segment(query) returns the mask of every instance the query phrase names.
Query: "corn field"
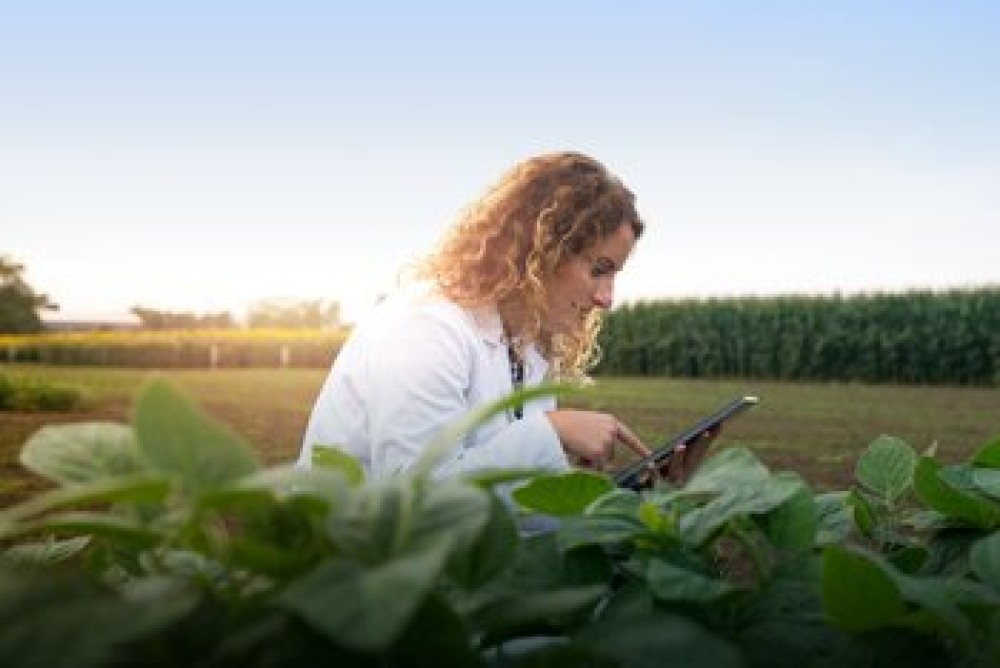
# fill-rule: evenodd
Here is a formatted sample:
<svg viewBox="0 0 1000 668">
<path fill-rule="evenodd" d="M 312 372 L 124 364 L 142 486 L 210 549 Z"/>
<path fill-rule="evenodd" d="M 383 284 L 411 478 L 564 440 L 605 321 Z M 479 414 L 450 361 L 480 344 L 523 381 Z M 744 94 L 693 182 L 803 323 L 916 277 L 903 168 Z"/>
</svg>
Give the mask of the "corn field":
<svg viewBox="0 0 1000 668">
<path fill-rule="evenodd" d="M 596 372 L 614 375 L 666 376 L 701 378 L 720 377 L 789 380 L 829 380 L 915 384 L 947 384 L 993 386 L 1000 384 L 1000 286 L 973 289 L 820 297 L 797 296 L 642 302 L 622 306 L 607 316 L 601 342 L 604 356 Z"/>
</svg>

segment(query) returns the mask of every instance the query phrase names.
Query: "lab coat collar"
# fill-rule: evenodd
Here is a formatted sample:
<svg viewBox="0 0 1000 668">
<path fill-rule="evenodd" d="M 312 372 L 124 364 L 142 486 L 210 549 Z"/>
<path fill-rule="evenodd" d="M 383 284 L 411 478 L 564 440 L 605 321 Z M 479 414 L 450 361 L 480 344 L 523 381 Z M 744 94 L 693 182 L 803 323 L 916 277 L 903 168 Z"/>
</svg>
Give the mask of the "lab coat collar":
<svg viewBox="0 0 1000 668">
<path fill-rule="evenodd" d="M 485 343 L 491 348 L 500 347 L 506 347 L 507 343 L 502 319 L 495 308 L 485 308 L 474 311 L 471 315 L 476 328 Z M 525 364 L 529 377 L 534 378 L 543 376 L 547 370 L 549 365 L 547 360 L 540 353 L 536 345 L 530 345 L 526 351 Z"/>
</svg>

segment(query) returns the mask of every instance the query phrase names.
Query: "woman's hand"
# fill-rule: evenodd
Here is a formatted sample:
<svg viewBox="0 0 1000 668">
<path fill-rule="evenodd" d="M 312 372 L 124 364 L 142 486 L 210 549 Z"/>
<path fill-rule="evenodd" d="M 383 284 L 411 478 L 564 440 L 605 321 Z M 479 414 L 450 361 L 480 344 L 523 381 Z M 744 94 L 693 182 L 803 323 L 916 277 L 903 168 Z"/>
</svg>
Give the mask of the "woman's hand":
<svg viewBox="0 0 1000 668">
<path fill-rule="evenodd" d="M 566 452 L 582 460 L 586 465 L 600 469 L 612 458 L 616 447 L 625 446 L 641 457 L 650 455 L 651 451 L 630 429 L 611 414 L 580 410 L 555 410 L 547 414 Z"/>
<path fill-rule="evenodd" d="M 697 439 L 685 444 L 679 444 L 665 464 L 659 470 L 659 475 L 666 478 L 676 485 L 683 485 L 700 465 L 706 457 L 712 443 L 721 429 L 721 425 L 715 429 L 703 432 Z"/>
</svg>

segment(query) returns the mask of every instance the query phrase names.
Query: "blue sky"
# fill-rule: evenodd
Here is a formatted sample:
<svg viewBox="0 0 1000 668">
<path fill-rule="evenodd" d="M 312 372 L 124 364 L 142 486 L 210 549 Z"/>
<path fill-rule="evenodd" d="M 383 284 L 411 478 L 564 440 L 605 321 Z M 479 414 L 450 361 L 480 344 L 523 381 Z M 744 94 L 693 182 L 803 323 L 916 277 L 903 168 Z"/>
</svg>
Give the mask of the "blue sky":
<svg viewBox="0 0 1000 668">
<path fill-rule="evenodd" d="M 391 280 L 399 265 L 428 248 L 462 208 L 513 162 L 536 152 L 570 148 L 593 153 L 632 186 L 649 228 L 617 285 L 619 300 L 663 297 L 938 288 L 1000 282 L 1000 45 L 1000 4 L 989 2 L 891 2 L 887 1 L 525 2 L 49 2 L 0 3 L 0 249 L 27 265 L 29 282 L 61 305 L 61 317 L 123 317 L 134 304 L 167 310 L 230 311 L 239 317 L 253 301 L 278 298 L 339 300 L 356 317 Z"/>
</svg>

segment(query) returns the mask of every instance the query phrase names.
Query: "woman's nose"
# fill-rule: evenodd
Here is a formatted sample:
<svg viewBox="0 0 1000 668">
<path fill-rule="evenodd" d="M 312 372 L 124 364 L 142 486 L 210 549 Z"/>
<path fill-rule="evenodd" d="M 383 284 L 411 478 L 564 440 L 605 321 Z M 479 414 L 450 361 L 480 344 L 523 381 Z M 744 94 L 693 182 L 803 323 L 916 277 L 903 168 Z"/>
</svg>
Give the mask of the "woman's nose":
<svg viewBox="0 0 1000 668">
<path fill-rule="evenodd" d="M 611 308 L 613 301 L 613 282 L 609 280 L 599 283 L 593 297 L 593 302 L 596 307 L 607 310 Z"/>
</svg>

